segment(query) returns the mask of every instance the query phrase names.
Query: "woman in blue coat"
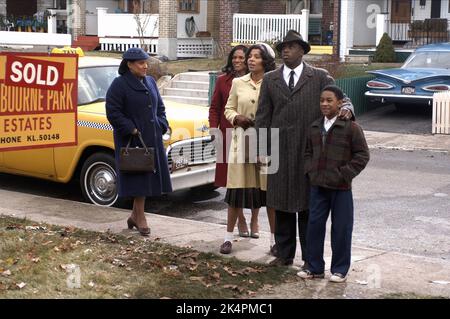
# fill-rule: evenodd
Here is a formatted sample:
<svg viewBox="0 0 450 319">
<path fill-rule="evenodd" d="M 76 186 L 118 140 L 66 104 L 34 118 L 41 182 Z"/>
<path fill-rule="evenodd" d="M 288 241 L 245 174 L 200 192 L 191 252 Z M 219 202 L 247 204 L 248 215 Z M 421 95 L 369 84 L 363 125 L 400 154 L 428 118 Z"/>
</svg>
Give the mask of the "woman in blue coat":
<svg viewBox="0 0 450 319">
<path fill-rule="evenodd" d="M 113 81 L 106 95 L 106 111 L 107 117 L 114 130 L 114 136 L 116 167 L 118 167 L 119 152 L 121 147 L 125 147 L 131 136 L 132 140 L 131 147 L 142 146 L 137 136 L 139 131 L 147 147 L 155 147 L 155 171 L 142 173 L 127 173 L 117 170 L 118 180 L 118 192 L 120 197 L 134 197 L 133 210 L 127 221 L 129 229 L 136 227 L 142 236 L 148 236 L 150 232 L 144 213 L 145 197 L 150 196 L 158 196 L 172 191 L 170 176 L 167 159 L 162 139 L 162 135 L 166 133 L 169 126 L 165 112 L 165 108 L 154 79 L 146 75 L 148 54 L 140 48 L 131 48 L 125 52 L 119 70 L 120 76 Z"/>
</svg>

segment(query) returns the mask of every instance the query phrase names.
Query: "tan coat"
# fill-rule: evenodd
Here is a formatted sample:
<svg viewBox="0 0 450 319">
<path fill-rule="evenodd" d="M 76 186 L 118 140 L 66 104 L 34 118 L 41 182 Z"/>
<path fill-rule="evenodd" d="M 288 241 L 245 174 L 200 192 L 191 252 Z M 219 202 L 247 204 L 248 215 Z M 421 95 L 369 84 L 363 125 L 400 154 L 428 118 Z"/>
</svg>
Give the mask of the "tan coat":
<svg viewBox="0 0 450 319">
<path fill-rule="evenodd" d="M 232 136 L 229 153 L 228 160 L 227 188 L 260 188 L 266 191 L 266 175 L 261 176 L 259 168 L 254 163 L 242 163 L 245 153 L 243 139 L 243 135 L 244 131 L 240 128 L 233 128 Z M 255 84 L 251 79 L 250 74 L 244 76 L 233 80 L 232 86 L 224 113 L 228 121 L 232 124 L 236 115 L 243 115 L 254 120 L 258 104 L 259 93 L 262 80 Z M 251 159 L 256 159 L 256 134 L 250 146 L 255 146 L 251 152 Z M 246 133 L 252 132 L 257 133 L 252 128 L 244 132 Z"/>
</svg>

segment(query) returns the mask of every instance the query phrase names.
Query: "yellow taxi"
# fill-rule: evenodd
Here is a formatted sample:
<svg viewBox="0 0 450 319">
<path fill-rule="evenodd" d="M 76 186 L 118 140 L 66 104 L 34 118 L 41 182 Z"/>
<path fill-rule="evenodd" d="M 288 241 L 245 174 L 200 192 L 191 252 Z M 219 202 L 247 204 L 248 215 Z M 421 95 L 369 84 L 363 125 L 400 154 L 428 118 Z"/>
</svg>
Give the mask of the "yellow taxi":
<svg viewBox="0 0 450 319">
<path fill-rule="evenodd" d="M 113 129 L 106 118 L 105 105 L 105 99 L 106 93 L 111 83 L 118 75 L 119 59 L 100 57 L 89 57 L 80 55 L 78 65 L 78 109 L 77 114 L 78 142 L 76 146 L 64 147 L 52 147 L 24 150 L 0 152 L 0 172 L 12 174 L 30 176 L 65 183 L 78 178 L 85 201 L 102 206 L 120 205 L 116 185 L 117 176 L 115 171 Z M 208 129 L 208 108 L 169 101 L 164 101 L 170 129 L 163 137 L 174 191 L 194 187 L 213 188 L 216 156 L 214 147 Z"/>
</svg>

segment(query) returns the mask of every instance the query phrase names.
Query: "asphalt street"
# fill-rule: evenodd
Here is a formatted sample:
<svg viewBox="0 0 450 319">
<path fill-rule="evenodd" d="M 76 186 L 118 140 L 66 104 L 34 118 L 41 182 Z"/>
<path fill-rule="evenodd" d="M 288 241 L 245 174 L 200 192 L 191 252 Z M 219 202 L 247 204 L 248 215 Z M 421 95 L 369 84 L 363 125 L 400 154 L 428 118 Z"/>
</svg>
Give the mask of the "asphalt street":
<svg viewBox="0 0 450 319">
<path fill-rule="evenodd" d="M 362 246 L 450 260 L 450 154 L 426 151 L 407 151 L 375 149 L 371 151 L 371 160 L 367 168 L 354 181 L 353 188 L 355 207 L 354 243 Z M 147 200 L 146 211 L 163 215 L 221 224 L 226 224 L 226 205 L 223 201 L 226 189 L 220 189 L 207 193 L 193 190 L 181 191 L 162 197 Z M 5 189 L 52 197 L 82 201 L 77 185 L 63 185 L 34 179 L 0 174 L 0 188 Z M 269 230 L 265 211 L 262 207 L 260 214 L 260 230 Z M 245 212 L 248 220 L 251 212 Z"/>
</svg>

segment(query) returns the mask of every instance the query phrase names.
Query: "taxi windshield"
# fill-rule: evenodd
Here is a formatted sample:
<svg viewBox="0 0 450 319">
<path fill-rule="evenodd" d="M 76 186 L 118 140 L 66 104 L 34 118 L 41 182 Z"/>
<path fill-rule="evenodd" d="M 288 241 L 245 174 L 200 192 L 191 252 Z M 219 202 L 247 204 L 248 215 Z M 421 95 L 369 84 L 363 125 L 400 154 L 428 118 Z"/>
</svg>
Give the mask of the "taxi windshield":
<svg viewBox="0 0 450 319">
<path fill-rule="evenodd" d="M 108 89 L 112 82 L 118 75 L 117 70 L 119 70 L 117 66 L 100 66 L 98 67 L 80 68 L 78 75 L 78 105 L 82 105 L 89 104 L 95 102 L 105 101 L 106 94 Z"/>
</svg>

